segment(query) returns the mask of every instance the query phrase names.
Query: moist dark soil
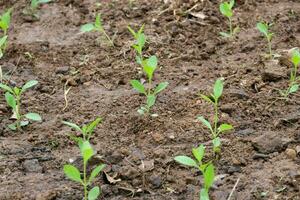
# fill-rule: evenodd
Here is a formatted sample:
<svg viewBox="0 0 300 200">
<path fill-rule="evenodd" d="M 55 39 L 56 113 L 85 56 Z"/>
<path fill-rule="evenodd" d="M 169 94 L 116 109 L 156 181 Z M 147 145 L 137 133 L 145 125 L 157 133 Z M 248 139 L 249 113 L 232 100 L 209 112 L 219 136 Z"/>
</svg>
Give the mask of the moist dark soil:
<svg viewBox="0 0 300 200">
<path fill-rule="evenodd" d="M 23 113 L 30 111 L 40 113 L 43 118 L 43 123 L 32 123 L 19 132 L 10 131 L 6 126 L 11 123 L 12 110 L 6 106 L 3 91 L 0 98 L 0 200 L 81 200 L 83 192 L 81 186 L 67 179 L 63 173 L 63 165 L 71 162 L 80 163 L 78 148 L 68 135 L 75 132 L 62 124 L 62 119 L 83 125 L 99 116 L 103 118 L 102 124 L 98 126 L 91 140 L 97 153 L 93 163 L 106 163 L 105 173 L 97 178 L 94 184 L 102 187 L 101 199 L 125 199 L 186 200 L 199 199 L 198 194 L 203 181 L 200 172 L 175 163 L 173 159 L 176 155 L 191 155 L 191 148 L 204 143 L 207 148 L 207 160 L 213 158 L 209 132 L 196 118 L 200 114 L 212 120 L 213 108 L 199 97 L 199 93 L 209 94 L 216 79 L 224 77 L 224 93 L 220 103 L 221 122 L 232 123 L 235 130 L 222 135 L 222 155 L 215 163 L 217 177 L 210 194 L 212 200 L 226 200 L 233 190 L 231 200 L 255 200 L 261 199 L 300 200 L 300 157 L 296 154 L 300 144 L 300 108 L 299 93 L 290 96 L 288 100 L 280 99 L 279 89 L 284 89 L 288 86 L 289 72 L 292 66 L 285 58 L 289 49 L 300 46 L 300 2 L 296 0 L 236 0 L 233 23 L 240 27 L 240 32 L 232 39 L 221 38 L 219 32 L 228 30 L 227 20 L 218 12 L 220 1 L 214 0 L 142 0 L 136 1 L 130 6 L 129 1 L 101 1 L 101 6 L 94 0 L 57 0 L 41 6 L 38 11 L 39 21 L 24 15 L 23 10 L 30 2 L 23 0 L 0 1 L 0 12 L 13 7 L 12 25 L 9 32 L 9 43 L 6 54 L 0 61 L 7 84 L 20 86 L 29 80 L 35 79 L 39 81 L 38 86 L 24 93 L 22 104 Z M 132 49 L 133 39 L 126 27 L 129 25 L 137 30 L 143 23 L 148 40 L 145 55 L 156 55 L 159 59 L 159 67 L 154 78 L 155 83 L 169 81 L 169 87 L 160 94 L 153 109 L 159 116 L 153 119 L 141 116 L 136 112 L 145 99 L 131 88 L 130 79 L 146 79 L 139 72 L 139 67 L 135 62 L 135 53 Z M 111 46 L 96 33 L 80 34 L 80 25 L 93 21 L 96 13 L 101 13 L 105 31 L 114 39 L 115 47 Z M 272 45 L 275 52 L 282 56 L 272 62 L 263 55 L 267 52 L 267 43 L 255 27 L 261 19 L 273 24 L 271 30 L 275 33 Z M 65 109 L 64 86 L 71 87 L 67 96 L 69 104 Z"/>
</svg>

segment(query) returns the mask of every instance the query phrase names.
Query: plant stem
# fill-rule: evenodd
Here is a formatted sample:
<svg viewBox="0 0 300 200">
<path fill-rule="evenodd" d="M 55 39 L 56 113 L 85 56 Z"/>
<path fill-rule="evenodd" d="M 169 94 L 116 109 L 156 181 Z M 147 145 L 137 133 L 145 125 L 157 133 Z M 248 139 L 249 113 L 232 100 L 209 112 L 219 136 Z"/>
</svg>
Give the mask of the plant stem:
<svg viewBox="0 0 300 200">
<path fill-rule="evenodd" d="M 114 44 L 112 40 L 110 38 L 103 29 L 102 31 L 103 33 L 111 45 L 114 46 Z"/>
<path fill-rule="evenodd" d="M 229 18 L 229 22 L 230 30 L 230 35 L 233 36 L 233 33 L 232 22 L 231 18 Z"/>
<path fill-rule="evenodd" d="M 20 100 L 20 96 L 18 94 L 16 97 L 17 104 L 16 107 L 16 114 L 15 112 L 17 119 L 17 124 L 16 122 L 17 126 L 17 130 L 21 130 L 21 117 L 20 102 L 21 104 Z"/>
<path fill-rule="evenodd" d="M 214 133 L 213 138 L 214 140 L 217 136 L 217 130 L 218 116 L 218 102 L 216 99 L 216 102 L 214 104 L 214 112 L 215 110 L 214 117 Z"/>
<path fill-rule="evenodd" d="M 83 171 L 84 177 L 83 183 L 84 187 L 84 200 L 87 200 L 87 196 L 88 192 L 87 189 L 87 185 L 86 180 L 87 182 L 86 178 L 87 180 L 86 175 L 86 163 L 84 160 L 84 167 Z"/>
</svg>

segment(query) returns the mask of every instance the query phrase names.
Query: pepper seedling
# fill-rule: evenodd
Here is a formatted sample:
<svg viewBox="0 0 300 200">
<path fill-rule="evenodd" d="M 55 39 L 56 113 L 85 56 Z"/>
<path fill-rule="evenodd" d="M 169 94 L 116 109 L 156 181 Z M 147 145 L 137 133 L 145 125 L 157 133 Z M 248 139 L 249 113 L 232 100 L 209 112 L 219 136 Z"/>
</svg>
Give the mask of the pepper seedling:
<svg viewBox="0 0 300 200">
<path fill-rule="evenodd" d="M 272 58 L 273 56 L 272 50 L 272 46 L 271 42 L 274 34 L 269 31 L 270 25 L 266 23 L 262 22 L 258 22 L 257 25 L 256 24 L 258 30 L 266 37 L 268 44 L 268 48 L 269 52 L 268 57 Z"/>
<path fill-rule="evenodd" d="M 0 84 L 0 88 L 6 91 L 5 96 L 7 103 L 12 109 L 13 111 L 13 116 L 16 120 L 15 122 L 7 126 L 12 130 L 21 130 L 21 127 L 25 126 L 29 124 L 28 120 L 37 121 L 42 121 L 42 119 L 40 115 L 36 113 L 28 113 L 24 115 L 22 114 L 21 109 L 21 97 L 24 92 L 28 89 L 38 84 L 38 81 L 34 80 L 31 80 L 24 84 L 22 88 L 14 87 L 10 87 L 4 84 Z"/>
<path fill-rule="evenodd" d="M 65 121 L 62 121 L 62 123 L 68 126 L 81 133 L 81 137 L 77 137 L 73 135 L 70 135 L 71 139 L 78 143 L 80 142 L 81 143 L 85 141 L 89 141 L 91 136 L 92 136 L 93 132 L 96 127 L 102 120 L 102 119 L 98 117 L 93 121 L 81 127 L 74 123 L 69 122 Z"/>
<path fill-rule="evenodd" d="M 224 32 L 220 32 L 220 35 L 224 37 L 231 37 L 235 35 L 235 34 L 239 32 L 239 28 L 238 26 L 234 28 L 233 27 L 232 22 L 233 10 L 232 10 L 235 3 L 235 2 L 236 1 L 232 0 L 229 2 L 225 2 L 221 3 L 219 9 L 222 14 L 223 15 L 228 18 L 229 22 L 229 33 Z"/>
<path fill-rule="evenodd" d="M 146 42 L 146 38 L 144 33 L 143 32 L 144 25 L 138 30 L 140 31 L 136 32 L 132 29 L 129 26 L 128 28 L 131 33 L 134 37 L 136 41 L 133 47 L 135 50 L 137 54 L 136 58 L 136 62 L 142 67 L 143 71 L 146 75 L 148 80 L 148 88 L 145 87 L 141 81 L 137 80 L 131 80 L 130 83 L 135 90 L 142 94 L 146 96 L 146 104 L 139 109 L 138 108 L 138 113 L 142 115 L 145 115 L 150 114 L 150 116 L 155 117 L 158 115 L 156 114 L 151 114 L 151 108 L 153 107 L 156 101 L 157 97 L 158 94 L 162 91 L 168 86 L 168 82 L 164 82 L 160 83 L 155 87 L 153 87 L 153 77 L 154 73 L 157 68 L 157 64 L 158 62 L 157 57 L 153 55 L 148 58 L 143 58 L 143 48 Z"/>
<path fill-rule="evenodd" d="M 222 96 L 223 90 L 223 82 L 221 79 L 217 79 L 214 85 L 213 92 L 214 93 L 209 96 L 205 96 L 207 95 L 200 94 L 201 97 L 209 103 L 213 105 L 214 109 L 214 113 L 213 124 L 212 124 L 202 116 L 198 116 L 197 119 L 202 122 L 202 124 L 208 128 L 210 130 L 212 139 L 214 153 L 219 154 L 221 150 L 221 141 L 219 135 L 222 133 L 233 129 L 233 126 L 225 123 L 218 126 L 219 120 L 219 105 L 218 107 L 220 97 Z"/>
<path fill-rule="evenodd" d="M 93 23 L 89 23 L 84 25 L 80 27 L 81 32 L 85 33 L 87 32 L 96 31 L 103 34 L 107 40 L 110 44 L 112 46 L 114 46 L 114 43 L 113 42 L 104 29 L 102 23 L 101 14 L 97 14 L 95 20 L 95 22 Z"/>
<path fill-rule="evenodd" d="M 27 15 L 31 15 L 32 16 L 36 19 L 39 19 L 39 15 L 37 14 L 39 5 L 48 3 L 52 1 L 53 0 L 31 0 L 30 4 L 31 5 L 27 7 L 23 10 L 23 14 Z"/>
<path fill-rule="evenodd" d="M 205 149 L 204 145 L 200 145 L 199 147 L 195 148 L 192 149 L 193 156 L 197 159 L 195 161 L 192 157 L 184 156 L 177 156 L 173 159 L 181 164 L 191 167 L 195 167 L 196 168 L 203 174 L 204 180 L 204 186 L 200 191 L 200 200 L 209 200 L 209 190 L 212 185 L 213 185 L 215 177 L 215 173 L 213 164 L 210 162 L 205 163 L 202 161 L 205 154 Z"/>
<path fill-rule="evenodd" d="M 291 61 L 293 64 L 293 69 L 291 70 L 289 83 L 289 87 L 285 90 L 284 91 L 280 90 L 281 95 L 285 98 L 286 98 L 291 94 L 297 92 L 299 90 L 299 86 L 300 76 L 297 77 L 298 65 L 299 67 L 300 61 L 300 54 L 299 50 L 295 49 L 292 52 Z"/>
<path fill-rule="evenodd" d="M 91 186 L 91 185 L 93 181 L 104 168 L 106 166 L 103 164 L 99 165 L 95 168 L 92 171 L 89 177 L 87 175 L 87 166 L 88 162 L 92 157 L 94 155 L 94 151 L 89 141 L 79 141 L 78 144 L 83 160 L 83 177 L 81 177 L 81 174 L 78 168 L 77 168 L 73 165 L 70 164 L 64 165 L 63 169 L 66 176 L 73 181 L 79 183 L 83 186 L 84 194 L 84 200 L 96 200 L 100 194 L 101 192 L 99 187 L 97 186 L 93 187 L 92 189 L 88 190 L 88 187 Z"/>
<path fill-rule="evenodd" d="M 3 34 L 2 35 L 0 38 L 0 60 L 3 57 L 5 50 L 7 46 L 8 34 L 8 30 L 10 26 L 11 18 L 11 13 L 12 9 L 8 9 L 8 11 L 7 11 L 0 16 L 0 28 Z"/>
</svg>

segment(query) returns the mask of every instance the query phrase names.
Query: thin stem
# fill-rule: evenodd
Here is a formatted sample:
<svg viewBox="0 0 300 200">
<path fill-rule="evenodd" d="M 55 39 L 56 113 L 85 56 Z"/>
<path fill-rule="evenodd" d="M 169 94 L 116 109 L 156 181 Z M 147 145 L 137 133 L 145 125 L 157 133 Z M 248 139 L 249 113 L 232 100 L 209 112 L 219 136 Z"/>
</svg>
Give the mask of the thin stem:
<svg viewBox="0 0 300 200">
<path fill-rule="evenodd" d="M 84 160 L 84 170 L 83 168 L 84 178 L 83 182 L 84 188 L 84 199 L 87 200 L 88 191 L 87 190 L 87 183 L 85 182 L 87 182 L 86 178 L 87 180 L 86 175 L 86 163 Z"/>
<path fill-rule="evenodd" d="M 20 100 L 20 96 L 18 94 L 16 97 L 17 102 L 16 109 L 16 114 L 17 120 L 16 125 L 17 123 L 17 129 L 20 130 L 21 130 L 21 115 L 20 102 L 21 104 Z"/>
<path fill-rule="evenodd" d="M 113 42 L 104 30 L 102 30 L 103 33 L 111 45 L 114 46 L 114 43 Z"/>
<path fill-rule="evenodd" d="M 213 138 L 214 140 L 217 136 L 217 130 L 218 116 L 218 102 L 219 101 L 215 100 L 214 107 L 214 112 L 215 110 L 214 117 L 214 133 Z"/>
<path fill-rule="evenodd" d="M 229 18 L 229 22 L 230 30 L 230 35 L 233 36 L 233 33 L 232 22 L 231 18 Z"/>
</svg>

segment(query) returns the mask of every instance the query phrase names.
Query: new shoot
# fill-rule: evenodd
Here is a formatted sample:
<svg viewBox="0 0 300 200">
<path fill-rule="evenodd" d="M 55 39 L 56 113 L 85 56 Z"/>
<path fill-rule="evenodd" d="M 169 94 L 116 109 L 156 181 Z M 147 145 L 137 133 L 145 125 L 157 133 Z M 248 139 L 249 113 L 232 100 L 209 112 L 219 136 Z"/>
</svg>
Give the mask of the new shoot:
<svg viewBox="0 0 300 200">
<path fill-rule="evenodd" d="M 187 156 L 177 156 L 173 159 L 177 162 L 186 166 L 193 167 L 199 170 L 202 174 L 204 178 L 204 186 L 200 191 L 200 195 L 199 193 L 200 200 L 209 200 L 209 190 L 212 185 L 213 185 L 215 177 L 214 167 L 212 163 L 210 162 L 205 163 L 203 162 L 203 158 L 205 154 L 205 149 L 204 145 L 200 145 L 199 147 L 195 148 L 192 149 L 192 152 L 195 159 L 192 158 Z"/>
<path fill-rule="evenodd" d="M 220 32 L 220 35 L 227 38 L 232 37 L 237 33 L 239 32 L 239 28 L 238 26 L 234 28 L 233 27 L 232 22 L 233 10 L 232 10 L 235 3 L 235 2 L 236 1 L 232 0 L 229 2 L 224 2 L 220 4 L 220 11 L 222 14 L 223 15 L 228 18 L 229 22 L 229 33 L 224 32 Z"/>
<path fill-rule="evenodd" d="M 110 44 L 112 46 L 114 46 L 114 44 L 112 40 L 108 35 L 104 29 L 102 23 L 101 14 L 97 14 L 95 20 L 95 22 L 93 23 L 89 23 L 84 25 L 80 27 L 81 32 L 85 33 L 87 32 L 96 31 L 103 34 L 107 40 Z"/>
<path fill-rule="evenodd" d="M 214 93 L 209 96 L 205 96 L 207 95 L 200 94 L 200 96 L 214 107 L 214 112 L 213 123 L 211 123 L 202 116 L 198 116 L 197 119 L 202 122 L 203 125 L 207 127 L 210 131 L 212 139 L 213 147 L 213 151 L 217 154 L 219 154 L 221 150 L 221 145 L 220 134 L 233 129 L 233 126 L 229 124 L 224 123 L 220 125 L 219 124 L 219 106 L 218 106 L 221 95 L 222 97 L 223 89 L 223 82 L 221 79 L 217 79 L 214 85 L 213 92 Z"/>
<path fill-rule="evenodd" d="M 145 95 L 146 99 L 146 104 L 139 109 L 138 108 L 138 113 L 142 115 L 146 115 L 150 114 L 150 116 L 154 117 L 158 116 L 157 114 L 153 114 L 151 113 L 151 109 L 154 105 L 156 101 L 157 97 L 158 94 L 162 91 L 168 86 L 168 82 L 164 82 L 160 83 L 155 87 L 154 85 L 153 87 L 153 77 L 154 73 L 157 68 L 158 61 L 156 56 L 155 55 L 151 56 L 148 58 L 144 58 L 143 55 L 143 49 L 146 42 L 146 38 L 144 33 L 143 32 L 143 25 L 138 32 L 136 32 L 132 29 L 129 26 L 128 28 L 131 33 L 134 37 L 136 41 L 133 47 L 135 50 L 137 54 L 136 58 L 136 62 L 142 67 L 144 73 L 146 74 L 148 82 L 148 87 L 145 86 L 141 81 L 137 80 L 131 80 L 130 83 L 135 90 L 144 95 Z"/>
<path fill-rule="evenodd" d="M 5 50 L 7 46 L 8 34 L 8 30 L 10 26 L 11 18 L 11 10 L 13 9 L 10 9 L 4 13 L 0 16 L 0 28 L 2 32 L 2 36 L 0 36 L 0 60 L 3 57 Z"/>
<path fill-rule="evenodd" d="M 257 25 L 256 24 L 258 30 L 266 37 L 268 45 L 268 49 L 269 53 L 267 56 L 267 57 L 271 58 L 273 57 L 272 46 L 271 42 L 274 34 L 269 31 L 270 25 L 266 23 L 262 22 L 258 22 Z"/>
<path fill-rule="evenodd" d="M 36 121 L 40 122 L 42 119 L 40 115 L 36 113 L 32 113 L 22 114 L 21 109 L 21 98 L 23 93 L 28 89 L 38 84 L 38 81 L 34 80 L 31 80 L 24 84 L 22 88 L 14 87 L 10 87 L 4 84 L 0 84 L 0 88 L 6 91 L 5 96 L 6 101 L 8 105 L 12 108 L 13 112 L 13 116 L 12 118 L 16 119 L 16 121 L 8 126 L 11 130 L 21 130 L 21 127 L 25 126 L 29 124 L 29 120 Z"/>
</svg>

